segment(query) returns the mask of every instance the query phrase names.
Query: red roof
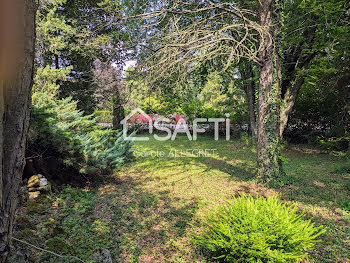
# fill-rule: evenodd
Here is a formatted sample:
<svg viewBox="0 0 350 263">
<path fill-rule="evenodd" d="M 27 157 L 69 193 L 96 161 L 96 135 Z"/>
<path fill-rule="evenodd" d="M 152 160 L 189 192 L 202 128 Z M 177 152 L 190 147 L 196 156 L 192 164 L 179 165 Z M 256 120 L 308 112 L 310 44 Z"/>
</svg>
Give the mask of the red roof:
<svg viewBox="0 0 350 263">
<path fill-rule="evenodd" d="M 129 123 L 148 124 L 149 122 L 149 120 L 145 115 L 141 114 L 132 114 L 128 120 Z M 176 114 L 175 117 L 176 123 L 181 119 L 185 119 L 186 121 L 186 115 L 182 114 Z M 163 117 L 155 114 L 148 114 L 148 116 L 151 120 L 153 122 L 155 118 L 159 117 Z"/>
</svg>

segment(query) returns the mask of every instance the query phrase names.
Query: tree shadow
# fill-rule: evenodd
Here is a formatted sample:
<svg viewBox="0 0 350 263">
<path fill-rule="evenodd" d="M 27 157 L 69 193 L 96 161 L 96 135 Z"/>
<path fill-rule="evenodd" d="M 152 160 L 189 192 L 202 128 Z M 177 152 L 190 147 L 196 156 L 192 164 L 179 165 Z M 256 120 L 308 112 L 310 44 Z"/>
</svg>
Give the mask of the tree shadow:
<svg viewBox="0 0 350 263">
<path fill-rule="evenodd" d="M 244 162 L 237 164 L 232 164 L 224 160 L 219 159 L 215 158 L 198 158 L 197 162 L 198 161 L 206 165 L 207 167 L 207 171 L 210 171 L 212 169 L 217 169 L 224 173 L 230 175 L 230 180 L 235 180 L 250 181 L 254 179 L 255 175 L 254 170 L 256 169 L 249 166 L 248 166 L 246 162 Z"/>
<path fill-rule="evenodd" d="M 236 146 L 229 145 L 223 142 L 221 147 L 216 156 L 212 156 L 205 158 L 193 158 L 169 161 L 165 162 L 161 164 L 162 160 L 158 160 L 159 165 L 165 165 L 168 168 L 183 168 L 196 163 L 205 167 L 204 173 L 216 170 L 228 175 L 227 180 L 239 184 L 235 185 L 229 185 L 237 195 L 242 192 L 254 195 L 262 195 L 279 194 L 284 201 L 291 202 L 295 202 L 299 208 L 305 210 L 306 218 L 312 218 L 316 225 L 324 225 L 328 228 L 328 232 L 321 237 L 322 241 L 317 245 L 316 250 L 312 255 L 319 262 L 347 262 L 346 259 L 350 258 L 350 252 L 348 243 L 349 237 L 349 230 L 350 223 L 349 216 L 341 202 L 349 202 L 350 196 L 349 169 L 344 166 L 348 160 L 345 158 L 319 153 L 312 149 L 289 148 L 284 150 L 284 156 L 288 158 L 288 163 L 283 165 L 289 179 L 289 184 L 279 188 L 256 183 L 255 176 L 255 165 L 251 165 L 255 160 L 255 155 L 252 150 L 248 146 L 244 149 L 240 145 Z M 188 143 L 180 141 L 179 144 L 168 146 L 175 149 L 177 148 L 190 147 Z M 202 147 L 212 147 L 210 142 L 204 141 Z"/>
<path fill-rule="evenodd" d="M 196 210 L 198 207 L 198 200 L 195 198 L 188 200 L 170 196 L 170 190 L 149 189 L 145 186 L 152 179 L 148 178 L 136 177 L 124 175 L 115 179 L 108 178 L 108 185 L 99 185 L 99 203 L 111 203 L 109 224 L 113 226 L 113 234 L 117 237 L 115 246 L 109 248 L 116 259 L 121 262 L 137 261 L 142 262 L 152 262 L 171 257 L 175 250 L 170 244 L 185 236 Z"/>
<path fill-rule="evenodd" d="M 264 185 L 255 183 L 255 174 L 254 167 L 249 167 L 249 162 L 242 160 L 238 163 L 233 159 L 227 156 L 225 159 L 209 158 L 205 159 L 197 158 L 196 161 L 203 163 L 207 166 L 207 171 L 213 169 L 217 169 L 229 175 L 229 179 L 234 181 L 238 180 L 244 182 L 236 188 L 237 195 L 243 192 L 247 194 L 267 196 L 273 194 L 279 194 L 283 200 L 295 202 L 299 208 L 305 211 L 306 217 L 311 219 L 317 225 L 325 225 L 329 231 L 321 237 L 322 242 L 318 243 L 315 250 L 310 254 L 319 262 L 345 262 L 350 257 L 349 242 L 348 244 L 350 222 L 348 212 L 345 212 L 349 205 L 350 195 L 349 171 L 346 165 L 347 159 L 313 152 L 311 156 L 309 152 L 304 154 L 297 152 L 298 156 L 287 156 L 291 159 L 285 169 L 288 177 L 291 183 L 280 188 L 268 187 Z"/>
</svg>

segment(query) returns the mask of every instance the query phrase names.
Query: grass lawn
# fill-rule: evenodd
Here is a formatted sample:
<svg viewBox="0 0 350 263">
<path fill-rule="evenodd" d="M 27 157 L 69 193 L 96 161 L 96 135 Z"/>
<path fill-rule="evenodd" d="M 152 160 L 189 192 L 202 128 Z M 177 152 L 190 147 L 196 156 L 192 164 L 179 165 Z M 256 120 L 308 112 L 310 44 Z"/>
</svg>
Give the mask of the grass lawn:
<svg viewBox="0 0 350 263">
<path fill-rule="evenodd" d="M 315 223 L 327 226 L 328 230 L 312 254 L 311 262 L 350 262 L 350 200 L 350 162 L 346 157 L 320 153 L 316 150 L 306 147 L 290 146 L 283 152 L 288 161 L 283 165 L 293 184 L 279 188 L 272 188 L 256 183 L 254 179 L 256 150 L 239 140 L 227 141 L 223 140 L 215 141 L 209 137 L 201 137 L 196 141 L 188 141 L 186 137 L 179 137 L 174 141 L 159 142 L 152 139 L 146 142 L 137 142 L 134 147 L 138 155 L 152 152 L 159 155 L 164 151 L 164 157 L 138 156 L 134 162 L 129 163 L 113 176 L 107 177 L 103 182 L 80 189 L 67 187 L 59 193 L 51 194 L 39 204 L 41 209 L 30 207 L 29 216 L 37 225 L 38 240 L 47 239 L 53 236 L 60 237 L 69 244 L 56 246 L 58 252 L 77 256 L 85 260 L 92 251 L 101 247 L 108 248 L 117 262 L 209 262 L 191 241 L 191 234 L 198 229 L 200 219 L 219 204 L 223 204 L 233 196 L 242 192 L 267 196 L 279 194 L 283 200 L 294 202 L 301 208 L 305 210 L 308 217 L 313 217 Z M 37 253 L 37 262 L 76 262 L 72 259 L 63 260 L 45 253 Z M 194 156 L 185 149 L 207 149 L 207 156 Z M 22 230 L 16 232 L 20 238 Z M 26 211 L 23 207 L 22 214 Z"/>
</svg>

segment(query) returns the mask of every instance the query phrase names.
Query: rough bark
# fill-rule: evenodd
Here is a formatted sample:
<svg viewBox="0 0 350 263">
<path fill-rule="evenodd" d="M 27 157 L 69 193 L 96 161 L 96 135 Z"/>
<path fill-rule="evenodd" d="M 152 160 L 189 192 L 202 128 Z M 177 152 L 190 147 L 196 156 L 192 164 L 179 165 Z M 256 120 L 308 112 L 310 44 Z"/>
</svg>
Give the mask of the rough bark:
<svg viewBox="0 0 350 263">
<path fill-rule="evenodd" d="M 36 4 L 34 0 L 7 0 L 2 2 L 0 18 L 2 21 L 0 26 L 5 25 L 7 29 L 2 28 L 1 33 L 1 40 L 5 39 L 1 53 L 1 69 L 2 73 L 0 85 L 1 92 L 0 129 L 0 161 L 1 165 L 0 176 L 0 191 L 1 195 L 0 214 L 0 263 L 6 262 L 8 253 L 9 253 L 18 192 L 24 166 L 25 162 L 25 152 L 26 136 L 28 129 L 31 104 L 31 91 L 34 68 L 35 16 L 36 12 Z M 5 64 L 6 73 L 3 73 Z M 5 34 L 4 39 L 2 34 Z"/>
<path fill-rule="evenodd" d="M 250 124 L 249 126 L 251 134 L 252 137 L 255 138 L 257 134 L 256 117 L 255 108 L 256 110 L 255 99 L 255 92 L 256 88 L 254 78 L 254 74 L 253 69 L 251 64 L 247 64 L 245 68 L 242 69 L 242 78 L 244 82 L 247 99 L 249 108 Z"/>
<path fill-rule="evenodd" d="M 260 24 L 266 28 L 265 36 L 261 39 L 263 47 L 259 55 L 260 65 L 259 85 L 258 108 L 258 171 L 257 175 L 259 180 L 266 182 L 273 180 L 280 176 L 282 173 L 282 168 L 280 156 L 279 116 L 280 112 L 279 108 L 280 102 L 280 92 L 281 66 L 279 57 L 276 52 L 273 40 L 274 34 L 275 34 L 273 26 L 273 0 L 266 0 L 261 1 Z"/>
<path fill-rule="evenodd" d="M 301 88 L 304 83 L 304 76 L 299 72 L 304 72 L 312 60 L 319 52 L 314 52 L 310 54 L 304 54 L 304 49 L 312 49 L 315 39 L 316 27 L 311 27 L 304 31 L 303 36 L 305 40 L 295 46 L 293 46 L 285 52 L 284 56 L 285 58 L 284 65 L 285 75 L 284 79 L 281 84 L 281 92 L 282 100 L 280 129 L 280 135 L 282 138 L 285 127 L 287 126 L 289 116 L 292 111 Z"/>
<path fill-rule="evenodd" d="M 4 116 L 4 105 L 3 86 L 3 76 L 1 76 L 0 81 L 0 204 L 2 204 L 3 196 L 2 197 L 3 181 L 3 149 L 3 135 L 4 125 L 2 119 L 3 114 Z M 2 66 L 1 64 L 1 69 L 4 68 Z M 0 72 L 1 73 L 3 71 L 0 71 Z M 1 232 L 1 228 L 0 230 Z M 1 243 L 0 245 L 1 247 Z"/>
<path fill-rule="evenodd" d="M 304 81 L 304 77 L 300 77 L 295 84 L 289 84 L 289 86 L 287 89 L 283 99 L 283 106 L 281 110 L 280 119 L 280 136 L 282 137 L 285 129 L 288 123 L 289 116 L 292 111 L 294 106 L 301 87 L 303 85 Z"/>
<path fill-rule="evenodd" d="M 113 100 L 113 129 L 117 130 L 121 130 L 123 127 L 121 123 L 125 116 L 124 112 L 124 108 L 122 104 L 122 102 L 121 95 L 119 91 L 118 85 L 115 85 L 114 89 Z"/>
</svg>

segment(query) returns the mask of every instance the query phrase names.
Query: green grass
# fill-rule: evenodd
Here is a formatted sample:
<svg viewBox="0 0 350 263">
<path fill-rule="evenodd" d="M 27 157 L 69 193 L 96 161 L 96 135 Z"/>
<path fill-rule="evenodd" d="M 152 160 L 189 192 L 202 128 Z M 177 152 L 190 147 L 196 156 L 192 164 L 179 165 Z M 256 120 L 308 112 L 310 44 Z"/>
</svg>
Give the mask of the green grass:
<svg viewBox="0 0 350 263">
<path fill-rule="evenodd" d="M 215 141 L 209 137 L 201 137 L 196 141 L 188 141 L 186 137 L 179 137 L 174 141 L 159 142 L 152 139 L 147 142 L 137 142 L 134 147 L 138 154 L 149 152 L 164 152 L 164 157 L 137 157 L 135 161 L 128 164 L 116 174 L 106 178 L 104 182 L 81 189 L 68 188 L 63 191 L 52 194 L 45 200 L 45 204 L 51 207 L 43 214 L 30 214 L 31 219 L 35 222 L 42 238 L 47 240 L 50 236 L 49 218 L 56 220 L 62 231 L 55 235 L 63 238 L 74 250 L 69 253 L 85 260 L 96 248 L 108 248 L 117 262 L 207 262 L 207 258 L 195 247 L 190 235 L 197 231 L 201 219 L 211 210 L 241 192 L 266 196 L 279 194 L 284 201 L 293 202 L 306 211 L 308 217 L 312 217 L 316 225 L 324 225 L 329 229 L 312 254 L 311 262 L 349 262 L 350 254 L 350 217 L 349 208 L 350 186 L 349 160 L 344 156 L 322 154 L 316 150 L 308 147 L 291 146 L 283 152 L 288 161 L 284 166 L 286 172 L 293 184 L 278 188 L 274 188 L 259 184 L 254 179 L 256 156 L 256 150 L 242 141 Z M 187 149 L 217 149 L 214 153 L 210 153 L 206 156 L 197 157 L 183 152 L 181 157 L 174 157 L 175 151 L 179 154 Z M 65 262 L 53 256 L 38 253 L 36 262 Z M 67 262 L 74 262 L 70 258 Z"/>
</svg>

